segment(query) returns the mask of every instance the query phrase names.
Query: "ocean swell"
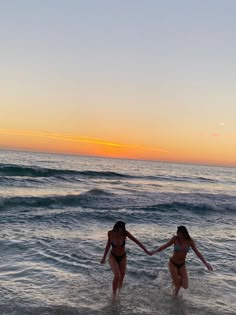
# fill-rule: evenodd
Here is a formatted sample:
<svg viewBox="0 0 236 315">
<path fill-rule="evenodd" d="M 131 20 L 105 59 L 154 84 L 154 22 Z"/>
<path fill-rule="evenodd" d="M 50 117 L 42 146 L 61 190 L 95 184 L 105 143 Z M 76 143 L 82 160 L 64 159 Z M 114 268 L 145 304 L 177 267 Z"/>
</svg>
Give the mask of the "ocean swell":
<svg viewBox="0 0 236 315">
<path fill-rule="evenodd" d="M 0 164 L 0 176 L 5 176 L 5 177 L 9 176 L 30 177 L 46 177 L 69 176 L 74 176 L 102 178 L 132 178 L 132 176 L 126 175 L 120 173 L 108 171 L 93 171 L 89 170 L 85 171 L 80 171 L 64 169 L 58 169 L 35 167 L 17 165 L 7 164 Z"/>
<path fill-rule="evenodd" d="M 141 211 L 144 213 L 155 212 L 170 212 L 187 211 L 200 214 L 207 214 L 219 212 L 236 212 L 236 198 L 232 197 L 219 195 L 200 194 L 168 194 L 164 197 L 160 194 L 155 196 L 143 198 L 143 196 L 133 195 L 127 195 L 111 192 L 104 189 L 99 189 L 95 188 L 78 194 L 73 194 L 37 196 L 13 196 L 1 197 L 0 202 L 0 210 L 23 208 L 62 208 L 67 207 L 74 208 L 78 207 L 96 209 L 123 209 Z"/>
</svg>

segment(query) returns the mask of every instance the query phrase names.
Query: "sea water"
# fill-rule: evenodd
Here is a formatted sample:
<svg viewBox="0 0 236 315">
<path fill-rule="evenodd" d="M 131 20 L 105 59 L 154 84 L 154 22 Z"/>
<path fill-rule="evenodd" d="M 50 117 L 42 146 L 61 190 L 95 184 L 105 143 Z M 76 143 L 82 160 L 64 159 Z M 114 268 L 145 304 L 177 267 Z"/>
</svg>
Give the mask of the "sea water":
<svg viewBox="0 0 236 315">
<path fill-rule="evenodd" d="M 0 314 L 98 314 L 140 314 L 181 315 L 210 314 L 215 315 L 236 314 L 236 168 L 113 159 L 10 151 L 0 151 Z M 179 297 L 172 296 L 171 279 L 168 270 L 168 260 L 173 251 L 171 247 L 160 253 L 148 257 L 132 240 L 127 240 L 127 270 L 123 288 L 117 300 L 113 301 L 111 297 L 112 274 L 108 262 L 104 265 L 100 265 L 107 239 L 107 231 L 111 229 L 117 220 L 125 220 L 127 229 L 149 249 L 153 250 L 170 239 L 176 232 L 177 225 L 185 225 L 205 259 L 212 264 L 214 271 L 210 273 L 192 250 L 187 257 L 187 266 L 189 277 L 189 290 L 181 289 Z"/>
</svg>

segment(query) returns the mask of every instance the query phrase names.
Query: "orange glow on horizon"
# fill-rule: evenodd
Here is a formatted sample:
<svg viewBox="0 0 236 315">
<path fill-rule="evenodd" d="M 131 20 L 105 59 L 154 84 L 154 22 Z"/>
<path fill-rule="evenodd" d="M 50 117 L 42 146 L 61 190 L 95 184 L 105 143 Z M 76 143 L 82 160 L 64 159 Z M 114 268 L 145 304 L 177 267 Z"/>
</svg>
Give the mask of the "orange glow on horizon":
<svg viewBox="0 0 236 315">
<path fill-rule="evenodd" d="M 227 156 L 224 153 L 216 155 L 213 150 L 206 155 L 204 151 L 206 148 L 192 148 L 187 145 L 181 147 L 181 145 L 173 147 L 170 151 L 170 145 L 166 146 L 169 150 L 162 149 L 154 146 L 137 145 L 108 141 L 102 139 L 96 138 L 82 137 L 49 132 L 40 132 L 21 130 L 0 129 L 0 147 L 7 149 L 27 150 L 41 152 L 49 152 L 53 153 L 87 155 L 111 158 L 121 158 L 145 160 L 155 160 L 171 162 L 217 165 L 235 166 L 235 163 Z"/>
<path fill-rule="evenodd" d="M 140 145 L 127 144 L 108 141 L 97 138 L 82 137 L 71 135 L 65 135 L 56 133 L 44 132 L 37 132 L 17 130 L 0 129 L 0 133 L 2 137 L 1 141 L 3 145 L 33 149 L 39 150 L 40 149 L 44 151 L 46 150 L 66 153 L 70 153 L 111 157 L 133 157 L 140 152 L 154 152 L 154 156 L 161 153 L 167 153 L 167 151 L 159 148 Z M 76 147 L 75 142 L 80 145 Z M 4 134 L 6 138 L 2 138 Z M 35 140 L 37 137 L 37 143 Z"/>
</svg>

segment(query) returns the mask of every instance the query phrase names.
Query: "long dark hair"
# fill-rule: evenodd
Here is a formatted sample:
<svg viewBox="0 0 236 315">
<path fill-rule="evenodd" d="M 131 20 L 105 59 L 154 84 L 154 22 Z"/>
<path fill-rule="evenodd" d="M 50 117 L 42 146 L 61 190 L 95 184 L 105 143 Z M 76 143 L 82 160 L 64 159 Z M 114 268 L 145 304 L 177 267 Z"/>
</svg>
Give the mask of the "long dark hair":
<svg viewBox="0 0 236 315">
<path fill-rule="evenodd" d="M 188 231 L 186 227 L 184 226 L 178 226 L 177 229 L 177 233 L 179 232 L 183 234 L 184 238 L 189 241 L 193 241 L 192 240 L 191 236 L 190 236 Z"/>
<path fill-rule="evenodd" d="M 121 221 L 117 221 L 114 226 L 112 231 L 115 232 L 119 232 L 120 230 L 122 234 L 125 234 L 126 232 L 125 224 L 126 224 L 125 222 Z"/>
</svg>

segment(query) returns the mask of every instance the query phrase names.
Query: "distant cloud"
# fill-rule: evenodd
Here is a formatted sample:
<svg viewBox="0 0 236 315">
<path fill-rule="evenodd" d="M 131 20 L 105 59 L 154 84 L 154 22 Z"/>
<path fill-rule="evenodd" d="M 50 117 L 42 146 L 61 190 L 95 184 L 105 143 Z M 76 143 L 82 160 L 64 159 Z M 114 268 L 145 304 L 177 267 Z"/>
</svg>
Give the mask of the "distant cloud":
<svg viewBox="0 0 236 315">
<path fill-rule="evenodd" d="M 213 133 L 207 136 L 216 137 L 220 137 L 226 139 L 236 139 L 236 135 L 223 135 L 219 133 Z"/>
<path fill-rule="evenodd" d="M 134 149 L 138 149 L 154 151 L 165 153 L 169 152 L 167 151 L 159 148 L 140 145 L 132 145 L 120 143 L 117 143 L 108 141 L 98 138 L 81 137 L 70 135 L 61 134 L 48 132 L 36 132 L 19 130 L 1 129 L 0 128 L 0 133 L 4 134 L 13 135 L 27 136 L 36 137 L 43 137 L 47 138 L 60 140 L 67 141 L 79 142 L 96 144 L 97 145 L 102 145 L 116 147 L 120 147 Z"/>
</svg>

